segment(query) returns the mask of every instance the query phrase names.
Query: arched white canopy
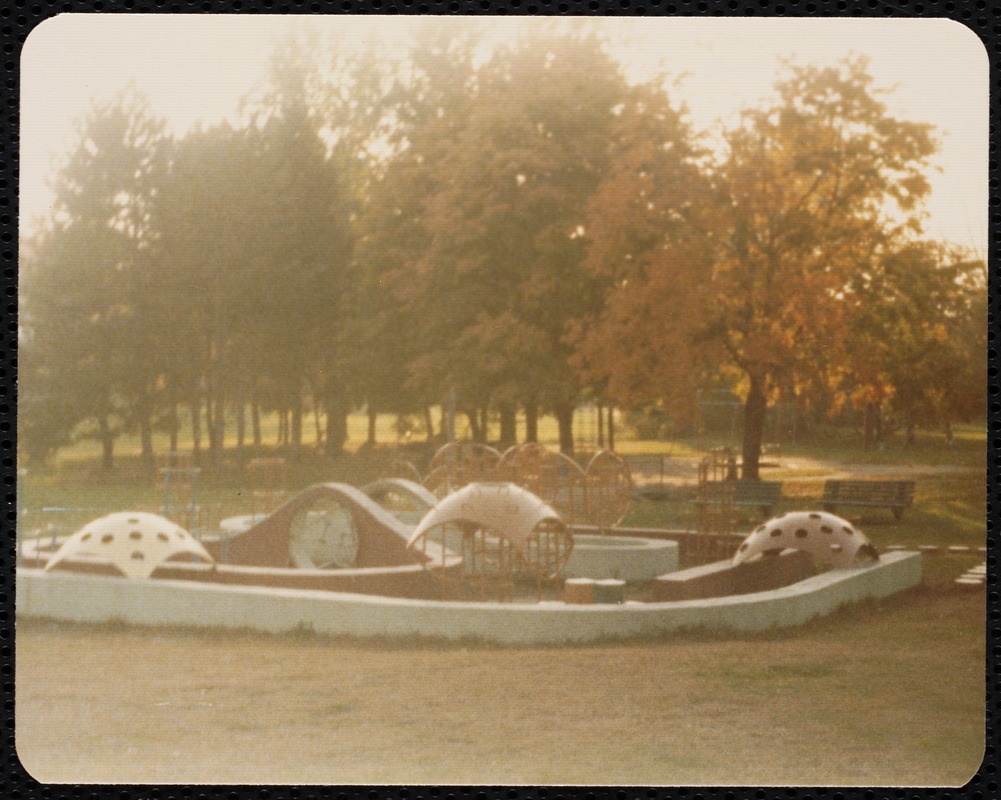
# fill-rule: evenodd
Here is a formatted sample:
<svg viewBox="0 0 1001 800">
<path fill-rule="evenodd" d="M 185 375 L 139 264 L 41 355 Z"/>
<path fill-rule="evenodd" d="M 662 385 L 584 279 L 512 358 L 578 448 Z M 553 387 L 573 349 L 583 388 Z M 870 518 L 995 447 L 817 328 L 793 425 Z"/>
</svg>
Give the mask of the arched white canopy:
<svg viewBox="0 0 1001 800">
<path fill-rule="evenodd" d="M 563 526 L 562 520 L 554 509 L 532 493 L 511 483 L 492 483 L 472 483 L 445 498 L 421 520 L 408 541 L 408 546 L 412 546 L 431 529 L 448 524 L 470 524 L 492 532 L 509 540 L 516 549 L 523 550 L 534 531 L 545 521 Z"/>
</svg>

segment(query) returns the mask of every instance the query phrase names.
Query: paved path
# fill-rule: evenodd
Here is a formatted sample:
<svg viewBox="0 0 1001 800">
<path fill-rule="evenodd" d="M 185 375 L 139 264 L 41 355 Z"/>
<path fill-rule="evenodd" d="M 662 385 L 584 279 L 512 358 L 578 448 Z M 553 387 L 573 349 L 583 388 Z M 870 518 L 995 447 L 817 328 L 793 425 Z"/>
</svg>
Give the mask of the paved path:
<svg viewBox="0 0 1001 800">
<path fill-rule="evenodd" d="M 762 477 L 767 480 L 780 480 L 784 482 L 833 480 L 840 479 L 874 479 L 885 478 L 934 480 L 942 477 L 974 473 L 969 467 L 957 465 L 915 464 L 868 464 L 848 463 L 838 460 L 788 456 L 772 461 L 766 460 L 762 467 Z M 664 456 L 661 463 L 659 456 L 629 455 L 626 459 L 630 467 L 634 485 L 642 487 L 661 484 L 677 487 L 696 485 L 700 458 L 688 456 L 680 457 Z"/>
</svg>

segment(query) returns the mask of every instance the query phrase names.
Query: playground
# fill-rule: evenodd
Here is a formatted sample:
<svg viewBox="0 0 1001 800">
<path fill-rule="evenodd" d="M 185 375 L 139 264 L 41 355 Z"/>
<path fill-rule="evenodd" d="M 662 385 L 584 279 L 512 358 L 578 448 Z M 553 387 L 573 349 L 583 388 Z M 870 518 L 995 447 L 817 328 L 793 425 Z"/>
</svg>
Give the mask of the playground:
<svg viewBox="0 0 1001 800">
<path fill-rule="evenodd" d="M 18 625 L 18 752 L 29 771 L 48 780 L 420 783 L 733 783 L 962 784 L 976 771 L 983 753 L 984 591 L 956 581 L 986 559 L 983 551 L 982 432 L 962 429 L 949 449 L 928 436 L 910 454 L 900 446 L 849 460 L 786 447 L 764 477 L 782 479 L 782 509 L 813 507 L 830 477 L 906 475 L 916 481 L 914 502 L 899 522 L 886 509 L 850 514 L 884 555 L 899 547 L 923 551 L 921 585 L 889 598 L 868 600 L 792 628 L 746 633 L 683 630 L 630 641 L 599 640 L 568 646 L 496 645 L 474 638 L 324 636 L 303 629 L 273 636 L 246 630 L 135 627 L 114 620 L 94 626 L 27 618 Z M 639 484 L 664 488 L 656 501 L 637 495 L 620 524 L 625 527 L 681 529 L 694 525 L 691 497 L 703 442 L 672 442 L 653 471 L 646 468 L 657 443 L 623 440 L 619 448 Z M 110 508 L 156 507 L 162 490 L 121 469 L 117 485 L 69 459 L 47 476 L 24 476 L 27 507 L 71 509 L 78 501 Z M 362 485 L 399 459 L 395 448 L 353 454 L 313 475 L 307 462 L 289 469 L 302 484 L 333 477 Z M 236 488 L 234 474 L 217 476 L 199 490 L 202 503 L 218 517 L 248 511 L 247 487 Z M 68 516 L 72 528 L 99 507 L 86 511 L 48 511 L 45 526 Z M 738 528 L 751 530 L 759 513 L 741 513 Z"/>
<path fill-rule="evenodd" d="M 51 147 L 26 159 L 18 245 L 16 458 L 7 459 L 8 516 L 16 520 L 14 580 L 1 588 L 16 657 L 16 749 L 26 769 L 41 782 L 963 785 L 985 754 L 985 605 L 997 562 L 985 520 L 988 374 L 984 67 L 981 44 L 955 27 L 836 35 L 811 24 L 702 27 L 607 25 L 603 20 L 337 19 L 287 27 L 275 19 L 202 29 L 194 16 L 171 33 L 135 14 L 86 24 L 65 14 L 31 38 L 22 141 Z"/>
</svg>

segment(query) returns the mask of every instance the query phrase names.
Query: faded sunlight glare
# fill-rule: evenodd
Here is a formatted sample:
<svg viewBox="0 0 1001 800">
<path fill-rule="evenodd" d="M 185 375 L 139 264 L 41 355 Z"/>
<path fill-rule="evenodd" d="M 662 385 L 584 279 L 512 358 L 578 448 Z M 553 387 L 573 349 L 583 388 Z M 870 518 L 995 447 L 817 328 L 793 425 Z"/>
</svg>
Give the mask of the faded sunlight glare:
<svg viewBox="0 0 1001 800">
<path fill-rule="evenodd" d="M 687 109 L 695 129 L 712 133 L 735 119 L 740 109 L 767 99 L 782 63 L 829 65 L 855 54 L 867 57 L 876 86 L 890 90 L 883 99 L 893 116 L 934 125 L 942 144 L 935 158 L 927 224 L 928 234 L 984 254 L 987 234 L 988 63 L 984 47 L 969 29 L 946 20 L 619 19 L 561 21 L 562 27 L 585 26 L 602 34 L 630 80 L 641 81 L 665 74 L 673 98 Z M 503 41 L 545 22 L 531 19 L 422 20 L 382 17 L 334 17 L 305 19 L 247 16 L 64 15 L 48 20 L 31 33 L 22 56 L 21 237 L 35 229 L 53 202 L 48 180 L 74 143 L 74 125 L 94 102 L 109 100 L 130 82 L 149 97 L 153 111 L 164 118 L 171 133 L 181 135 L 196 126 L 239 120 L 240 103 L 262 82 L 272 50 L 281 38 L 314 31 L 325 41 L 335 35 L 339 47 L 370 48 L 379 46 L 395 56 L 405 51 L 408 41 L 437 25 L 471 24 L 489 32 L 488 45 Z"/>
</svg>

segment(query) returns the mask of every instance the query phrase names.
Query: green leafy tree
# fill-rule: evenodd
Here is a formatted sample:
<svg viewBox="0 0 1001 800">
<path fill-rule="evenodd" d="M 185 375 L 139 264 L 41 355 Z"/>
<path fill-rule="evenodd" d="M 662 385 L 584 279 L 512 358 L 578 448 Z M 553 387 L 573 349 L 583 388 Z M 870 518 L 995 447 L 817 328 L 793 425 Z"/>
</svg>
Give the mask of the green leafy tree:
<svg viewBox="0 0 1001 800">
<path fill-rule="evenodd" d="M 865 444 L 867 448 L 882 439 L 884 417 L 889 414 L 912 434 L 916 426 L 947 426 L 953 421 L 982 417 L 987 384 L 984 357 L 986 350 L 986 264 L 929 242 L 913 241 L 873 259 L 852 281 L 849 294 L 857 307 L 852 317 L 846 349 L 848 358 L 834 376 L 835 398 L 843 403 L 847 401 L 863 412 Z"/>
<path fill-rule="evenodd" d="M 165 143 L 163 123 L 152 114 L 145 98 L 129 88 L 108 104 L 96 106 L 80 120 L 77 146 L 55 177 L 53 214 L 22 266 L 21 298 L 23 335 L 30 363 L 24 370 L 31 378 L 30 390 L 43 399 L 39 411 L 58 417 L 31 421 L 32 426 L 50 425 L 65 433 L 79 423 L 91 424 L 102 444 L 102 466 L 112 468 L 115 435 L 125 426 L 139 426 L 146 464 L 152 463 L 151 423 L 162 343 L 158 338 L 157 310 L 150 300 L 149 256 L 155 233 L 149 210 L 164 169 Z"/>
<path fill-rule="evenodd" d="M 349 223 L 350 203 L 344 185 L 345 177 L 322 134 L 327 123 L 321 113 L 324 96 L 314 52 L 288 41 L 276 50 L 268 80 L 259 94 L 247 99 L 247 126 L 233 131 L 226 126 L 190 134 L 178 144 L 170 190 L 162 197 L 163 234 L 160 257 L 174 269 L 179 302 L 187 302 L 190 321 L 179 383 L 189 394 L 193 419 L 199 419 L 203 405 L 209 425 L 209 444 L 216 461 L 221 456 L 226 408 L 235 409 L 239 442 L 243 443 L 246 405 L 251 402 L 255 421 L 259 406 L 274 406 L 289 422 L 287 440 L 296 455 L 301 446 L 304 414 L 310 398 L 315 405 L 338 368 L 339 331 L 346 317 L 353 239 Z"/>
<path fill-rule="evenodd" d="M 572 450 L 572 415 L 582 387 L 569 361 L 571 348 L 566 339 L 571 325 L 597 301 L 584 265 L 587 201 L 602 180 L 617 105 L 622 102 L 628 88 L 618 66 L 589 35 L 565 36 L 542 33 L 497 49 L 476 73 L 466 126 L 450 141 L 436 190 L 426 202 L 425 226 L 430 238 L 428 253 L 413 266 L 411 290 L 419 308 L 421 353 L 411 367 L 438 386 L 453 388 L 477 438 L 484 438 L 484 409 L 492 405 L 501 412 L 502 438 L 512 441 L 516 405 L 524 405 L 531 420 L 540 406 L 553 411 L 559 421 L 561 449 Z"/>
<path fill-rule="evenodd" d="M 408 69 L 397 70 L 397 78 L 382 95 L 380 117 L 393 121 L 382 140 L 384 152 L 374 163 L 359 212 L 354 313 L 349 338 L 350 382 L 371 412 L 424 413 L 429 437 L 432 433 L 429 406 L 442 402 L 450 387 L 431 374 L 421 364 L 421 354 L 434 340 L 424 315 L 433 300 L 421 293 L 420 264 L 430 251 L 429 199 L 442 189 L 447 164 L 460 132 L 466 128 L 474 79 L 473 56 L 478 38 L 471 25 L 423 28 L 407 56 Z"/>
<path fill-rule="evenodd" d="M 210 453 L 217 462 L 221 454 L 226 401 L 242 394 L 247 382 L 257 381 L 261 368 L 251 340 L 260 334 L 260 320 L 255 320 L 263 295 L 245 273 L 250 259 L 262 245 L 261 231 L 255 221 L 268 211 L 267 195 L 261 192 L 266 185 L 249 133 L 225 125 L 192 131 L 175 144 L 170 171 L 156 200 L 154 213 L 160 232 L 155 249 L 161 283 L 157 299 L 173 323 L 169 364 L 165 371 L 164 393 L 171 408 L 181 405 L 188 407 L 196 453 L 201 449 L 203 419 L 206 423 Z"/>
</svg>

